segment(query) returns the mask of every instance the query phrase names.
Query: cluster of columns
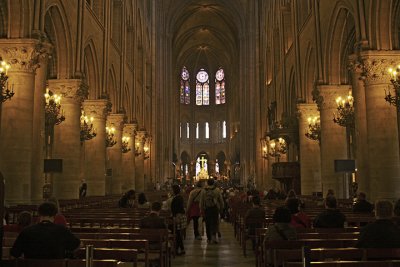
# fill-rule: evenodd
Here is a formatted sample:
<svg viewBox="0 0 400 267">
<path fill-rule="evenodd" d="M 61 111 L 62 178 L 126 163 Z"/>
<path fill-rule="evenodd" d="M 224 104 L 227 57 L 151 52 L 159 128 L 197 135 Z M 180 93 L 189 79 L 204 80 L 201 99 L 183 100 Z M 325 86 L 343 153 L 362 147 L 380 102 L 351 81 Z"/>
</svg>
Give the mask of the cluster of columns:
<svg viewBox="0 0 400 267">
<path fill-rule="evenodd" d="M 54 127 L 53 143 L 51 157 L 63 160 L 63 169 L 61 173 L 54 173 L 49 176 L 54 196 L 61 199 L 77 198 L 81 179 L 86 179 L 88 186 L 88 195 L 119 194 L 128 189 L 134 188 L 139 191 L 144 190 L 144 157 L 142 152 L 140 156 L 135 157 L 135 137 L 142 145 L 138 148 L 143 152 L 143 144 L 147 135 L 146 131 L 137 131 L 137 123 L 125 123 L 123 114 L 107 114 L 107 100 L 84 100 L 89 89 L 81 79 L 59 79 L 46 81 L 47 71 L 47 57 L 50 53 L 51 47 L 36 40 L 10 40 L 3 41 L 0 45 L 0 56 L 12 65 L 8 73 L 8 83 L 13 89 L 15 93 L 11 100 L 0 104 L 0 114 L 1 118 L 0 131 L 0 170 L 4 175 L 6 184 L 5 197 L 9 203 L 23 203 L 41 201 L 43 194 L 43 186 L 45 182 L 43 167 L 43 160 L 46 156 L 47 143 L 45 139 L 44 120 L 44 94 L 47 81 L 49 90 L 62 96 L 61 107 L 65 117 L 65 121 Z M 94 118 L 93 124 L 96 134 L 95 138 L 81 142 L 80 137 L 80 123 L 81 109 L 90 117 Z M 107 148 L 105 144 L 107 124 L 115 128 L 115 138 L 117 142 L 113 147 Z M 121 148 L 122 136 L 130 137 L 128 152 L 123 153 Z M 113 169 L 110 183 L 106 189 L 106 169 Z"/>
<path fill-rule="evenodd" d="M 298 104 L 299 116 L 300 152 L 302 194 L 309 194 L 315 191 L 322 191 L 324 196 L 330 188 L 334 190 L 339 198 L 346 195 L 343 177 L 343 173 L 334 172 L 334 159 L 348 159 L 346 136 L 346 129 L 333 122 L 333 115 L 337 110 L 335 99 L 339 96 L 346 96 L 351 89 L 354 99 L 355 121 L 355 138 L 356 181 L 359 185 L 359 190 L 367 193 L 368 197 L 372 200 L 380 198 L 397 199 L 400 194 L 400 170 L 398 114 L 397 109 L 385 101 L 385 93 L 391 85 L 388 67 L 397 66 L 400 61 L 400 53 L 395 51 L 363 51 L 359 56 L 350 56 L 350 69 L 352 73 L 351 85 L 319 85 L 318 89 L 322 98 L 318 104 Z M 307 117 L 320 115 L 321 135 L 321 145 L 316 141 L 309 140 L 304 136 L 308 126 Z"/>
</svg>

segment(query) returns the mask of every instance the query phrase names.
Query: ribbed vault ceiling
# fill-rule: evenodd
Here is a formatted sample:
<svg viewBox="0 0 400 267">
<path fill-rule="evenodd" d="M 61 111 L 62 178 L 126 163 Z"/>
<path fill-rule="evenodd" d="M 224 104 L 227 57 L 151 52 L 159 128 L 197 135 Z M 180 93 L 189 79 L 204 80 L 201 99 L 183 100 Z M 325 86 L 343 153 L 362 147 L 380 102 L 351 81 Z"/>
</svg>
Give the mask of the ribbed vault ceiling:
<svg viewBox="0 0 400 267">
<path fill-rule="evenodd" d="M 173 57 L 178 68 L 185 65 L 192 74 L 202 67 L 210 68 L 209 71 L 213 73 L 218 67 L 222 66 L 228 74 L 235 71 L 230 67 L 237 65 L 239 52 L 239 37 L 242 25 L 241 15 L 236 11 L 241 9 L 237 0 L 202 1 L 193 1 L 181 0 L 183 1 L 170 0 L 170 4 L 169 15 L 170 13 L 169 29 L 172 34 L 173 53 Z"/>
</svg>

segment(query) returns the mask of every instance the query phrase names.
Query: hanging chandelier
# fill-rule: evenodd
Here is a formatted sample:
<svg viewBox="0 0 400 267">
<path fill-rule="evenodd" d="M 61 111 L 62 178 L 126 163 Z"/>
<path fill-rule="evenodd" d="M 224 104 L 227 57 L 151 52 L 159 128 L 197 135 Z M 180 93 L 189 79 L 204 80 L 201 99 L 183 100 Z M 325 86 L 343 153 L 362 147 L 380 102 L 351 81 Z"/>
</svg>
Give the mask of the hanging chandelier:
<svg viewBox="0 0 400 267">
<path fill-rule="evenodd" d="M 390 80 L 393 86 L 394 90 L 394 94 L 392 96 L 391 92 L 391 88 L 389 87 L 387 93 L 385 89 L 385 100 L 391 105 L 395 106 L 399 111 L 400 109 L 400 66 L 399 64 L 396 68 L 391 67 L 391 68 L 387 69 L 391 76 Z"/>
<path fill-rule="evenodd" d="M 81 142 L 83 142 L 87 140 L 91 140 L 93 138 L 97 135 L 93 127 L 93 122 L 94 118 L 92 117 L 90 117 L 90 119 L 86 116 L 83 110 L 81 111 L 80 124 L 81 128 L 80 133 L 80 138 Z"/>
<path fill-rule="evenodd" d="M 61 109 L 61 95 L 53 94 L 47 87 L 46 92 L 44 95 L 45 99 L 45 125 L 47 126 L 51 126 L 58 125 L 64 121 L 65 117 Z"/>
<path fill-rule="evenodd" d="M 14 92 L 12 88 L 11 91 L 8 87 L 8 81 L 7 83 L 8 77 L 7 73 L 11 66 L 8 64 L 0 57 L 0 91 L 1 89 L 0 100 L 2 102 L 4 102 L 10 99 L 14 96 Z"/>
<path fill-rule="evenodd" d="M 354 100 L 351 91 L 349 91 L 348 96 L 344 98 L 343 98 L 339 96 L 336 100 L 337 108 L 337 113 L 334 113 L 334 117 L 333 122 L 343 127 L 345 127 L 354 128 L 355 124 L 354 105 L 353 107 Z"/>
<path fill-rule="evenodd" d="M 130 137 L 126 136 L 123 136 L 122 138 L 122 142 L 121 147 L 122 153 L 127 153 L 132 149 L 129 146 Z"/>
<path fill-rule="evenodd" d="M 314 117 L 308 117 L 307 122 L 308 120 L 308 128 L 306 131 L 305 136 L 310 139 L 316 141 L 320 142 L 321 136 L 321 135 L 320 117 L 316 116 Z"/>
<path fill-rule="evenodd" d="M 106 127 L 106 137 L 105 141 L 106 147 L 112 147 L 118 142 L 115 139 L 114 135 L 115 131 L 115 128 L 113 127 Z"/>
</svg>

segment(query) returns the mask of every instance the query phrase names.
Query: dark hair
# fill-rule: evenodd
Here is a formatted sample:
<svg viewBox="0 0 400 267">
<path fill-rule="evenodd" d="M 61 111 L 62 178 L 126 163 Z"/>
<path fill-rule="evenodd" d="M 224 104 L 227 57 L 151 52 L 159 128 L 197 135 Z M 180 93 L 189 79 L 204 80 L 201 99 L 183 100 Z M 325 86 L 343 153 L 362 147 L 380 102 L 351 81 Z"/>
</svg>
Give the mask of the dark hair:
<svg viewBox="0 0 400 267">
<path fill-rule="evenodd" d="M 54 217 L 57 213 L 57 208 L 55 204 L 51 202 L 43 202 L 38 208 L 38 212 L 39 216 L 43 216 Z"/>
<path fill-rule="evenodd" d="M 358 196 L 358 200 L 365 200 L 366 198 L 366 194 L 363 192 L 359 192 Z"/>
<path fill-rule="evenodd" d="M 132 189 L 126 192 L 126 194 L 127 197 L 133 197 L 131 196 L 135 197 L 135 191 Z"/>
<path fill-rule="evenodd" d="M 330 196 L 327 196 L 325 200 L 325 204 L 327 208 L 336 208 L 337 206 L 337 202 L 336 198 L 332 195 L 328 195 Z"/>
<path fill-rule="evenodd" d="M 160 202 L 153 202 L 151 206 L 151 210 L 154 211 L 158 212 L 160 211 L 162 206 Z"/>
<path fill-rule="evenodd" d="M 292 189 L 288 192 L 287 197 L 288 199 L 293 198 L 297 198 L 295 191 Z"/>
<path fill-rule="evenodd" d="M 291 214 L 288 208 L 284 207 L 277 207 L 275 211 L 273 217 L 273 221 L 276 223 L 290 223 L 291 221 Z"/>
<path fill-rule="evenodd" d="M 214 179 L 211 178 L 207 180 L 207 185 L 211 186 L 214 185 L 215 182 Z"/>
<path fill-rule="evenodd" d="M 202 181 L 198 181 L 196 184 L 197 187 L 201 188 L 203 184 Z"/>
<path fill-rule="evenodd" d="M 393 205 L 391 201 L 385 200 L 377 200 L 375 204 L 375 214 L 378 219 L 388 219 L 392 217 L 393 215 Z"/>
<path fill-rule="evenodd" d="M 25 227 L 30 225 L 32 221 L 32 214 L 30 212 L 26 211 L 23 211 L 19 213 L 17 219 L 18 225 Z"/>
<path fill-rule="evenodd" d="M 300 203 L 299 199 L 295 198 L 290 198 L 286 200 L 286 205 L 289 210 L 290 210 L 291 214 L 295 214 L 299 212 L 299 209 Z"/>
<path fill-rule="evenodd" d="M 174 195 L 175 195 L 179 194 L 181 190 L 179 185 L 175 184 L 172 186 L 172 188 Z"/>
<path fill-rule="evenodd" d="M 260 199 L 261 198 L 257 195 L 254 195 L 252 198 L 252 203 L 255 205 L 259 206 L 261 202 Z"/>
<path fill-rule="evenodd" d="M 147 201 L 147 199 L 144 193 L 143 192 L 139 194 L 138 197 L 138 203 L 142 205 L 146 203 Z"/>
</svg>

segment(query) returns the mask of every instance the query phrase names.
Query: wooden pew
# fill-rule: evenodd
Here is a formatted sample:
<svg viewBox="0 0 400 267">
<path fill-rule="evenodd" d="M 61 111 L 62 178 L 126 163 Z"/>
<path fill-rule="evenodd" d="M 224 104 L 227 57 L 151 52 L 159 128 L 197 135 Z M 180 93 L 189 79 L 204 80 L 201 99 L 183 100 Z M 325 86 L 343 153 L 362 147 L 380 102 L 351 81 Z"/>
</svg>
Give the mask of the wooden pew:
<svg viewBox="0 0 400 267">
<path fill-rule="evenodd" d="M 65 259 L 47 260 L 49 259 L 44 260 L 40 259 L 17 259 L 15 263 L 15 266 L 18 267 L 45 267 L 43 266 L 50 267 L 67 267 L 67 262 Z"/>
<path fill-rule="evenodd" d="M 93 260 L 92 263 L 93 263 L 93 267 L 117 267 L 118 265 L 118 261 L 114 260 Z M 67 260 L 67 267 L 86 267 L 86 260 L 74 259 L 71 259 Z M 43 267 L 45 267 L 44 265 Z"/>
<path fill-rule="evenodd" d="M 400 261 L 334 261 L 330 262 L 311 262 L 311 266 L 328 267 L 400 267 Z M 299 267 L 303 266 L 303 263 L 299 262 L 290 262 L 284 265 L 286 267 Z"/>
</svg>

